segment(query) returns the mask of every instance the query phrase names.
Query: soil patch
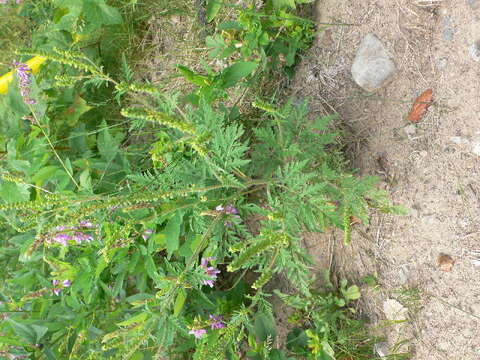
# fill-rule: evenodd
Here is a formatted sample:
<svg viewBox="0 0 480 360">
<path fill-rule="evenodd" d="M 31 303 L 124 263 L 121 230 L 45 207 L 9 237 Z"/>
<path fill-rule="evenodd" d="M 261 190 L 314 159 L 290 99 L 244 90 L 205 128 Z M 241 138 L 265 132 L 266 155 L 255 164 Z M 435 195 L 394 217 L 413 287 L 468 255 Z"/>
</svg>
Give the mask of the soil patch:
<svg viewBox="0 0 480 360">
<path fill-rule="evenodd" d="M 295 96 L 311 98 L 311 112 L 318 115 L 339 113 L 339 124 L 351 130 L 351 145 L 349 150 L 353 165 L 362 174 L 378 175 L 396 203 L 402 204 L 410 210 L 407 216 L 374 215 L 370 225 L 355 232 L 351 246 L 344 247 L 340 235 L 331 243 L 323 237 L 310 236 L 307 241 L 311 255 L 330 264 L 343 276 L 358 279 L 371 273 L 379 278 L 380 290 L 365 290 L 362 308 L 374 323 L 379 324 L 386 319 L 383 303 L 393 298 L 410 310 L 409 321 L 390 329 L 388 336 L 391 345 L 412 337 L 409 348 L 415 360 L 447 359 L 480 360 L 480 261 L 480 215 L 480 65 L 475 56 L 475 46 L 480 38 L 480 1 L 470 0 L 452 2 L 437 0 L 426 1 L 398 0 L 391 1 L 377 0 L 352 1 L 324 0 L 318 3 L 317 22 L 321 32 L 315 44 L 300 65 L 292 92 Z M 396 73 L 384 87 L 373 93 L 364 92 L 352 79 L 351 66 L 361 40 L 369 33 L 376 35 L 385 45 L 396 65 Z M 406 121 L 416 97 L 429 88 L 433 89 L 434 103 L 416 125 Z M 453 261 L 452 266 L 443 267 L 438 258 L 447 254 Z"/>
</svg>

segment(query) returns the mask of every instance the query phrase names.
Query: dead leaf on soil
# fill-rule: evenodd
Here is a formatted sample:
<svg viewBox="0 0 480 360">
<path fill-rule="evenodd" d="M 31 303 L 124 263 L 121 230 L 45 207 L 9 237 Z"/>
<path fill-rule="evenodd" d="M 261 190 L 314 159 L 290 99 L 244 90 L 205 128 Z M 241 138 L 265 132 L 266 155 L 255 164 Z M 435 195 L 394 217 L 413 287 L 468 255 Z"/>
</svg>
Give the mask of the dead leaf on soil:
<svg viewBox="0 0 480 360">
<path fill-rule="evenodd" d="M 418 122 L 422 119 L 433 100 L 433 89 L 428 89 L 421 94 L 421 95 L 417 97 L 407 118 L 407 120 L 415 123 Z"/>
<path fill-rule="evenodd" d="M 455 261 L 450 255 L 444 254 L 440 254 L 437 260 L 438 264 L 440 270 L 446 272 L 450 272 L 452 269 L 455 262 Z"/>
</svg>

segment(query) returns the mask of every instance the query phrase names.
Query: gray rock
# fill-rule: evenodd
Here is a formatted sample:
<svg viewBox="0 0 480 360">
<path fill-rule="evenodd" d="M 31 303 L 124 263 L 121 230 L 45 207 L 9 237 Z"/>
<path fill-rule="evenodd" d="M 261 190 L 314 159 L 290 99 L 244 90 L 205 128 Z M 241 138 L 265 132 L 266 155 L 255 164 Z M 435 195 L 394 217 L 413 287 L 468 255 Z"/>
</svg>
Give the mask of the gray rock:
<svg viewBox="0 0 480 360">
<path fill-rule="evenodd" d="M 404 307 L 401 303 L 394 299 L 388 299 L 383 302 L 383 310 L 385 315 L 388 320 L 393 321 L 405 321 L 407 318 L 408 309 Z"/>
<path fill-rule="evenodd" d="M 478 0 L 465 0 L 466 4 L 470 6 L 474 10 L 479 8 L 480 6 L 480 1 Z"/>
<path fill-rule="evenodd" d="M 443 30 L 442 35 L 443 39 L 447 41 L 453 41 L 455 33 L 455 30 L 452 28 L 448 27 Z"/>
<path fill-rule="evenodd" d="M 477 41 L 469 47 L 469 52 L 472 59 L 478 62 L 480 62 L 480 40 Z"/>
<path fill-rule="evenodd" d="M 388 343 L 384 342 L 379 342 L 381 343 L 376 343 L 374 346 L 375 351 L 381 359 L 387 359 L 387 358 L 389 354 L 389 347 Z"/>
<path fill-rule="evenodd" d="M 451 21 L 449 16 L 447 16 L 442 19 L 443 29 L 442 34 L 442 38 L 447 41 L 453 41 L 455 33 L 452 22 Z"/>
<path fill-rule="evenodd" d="M 394 73 L 396 69 L 394 63 L 383 44 L 375 35 L 370 33 L 365 36 L 361 42 L 351 69 L 352 76 L 356 83 L 366 91 L 373 91 L 382 87 L 386 82 Z"/>
</svg>

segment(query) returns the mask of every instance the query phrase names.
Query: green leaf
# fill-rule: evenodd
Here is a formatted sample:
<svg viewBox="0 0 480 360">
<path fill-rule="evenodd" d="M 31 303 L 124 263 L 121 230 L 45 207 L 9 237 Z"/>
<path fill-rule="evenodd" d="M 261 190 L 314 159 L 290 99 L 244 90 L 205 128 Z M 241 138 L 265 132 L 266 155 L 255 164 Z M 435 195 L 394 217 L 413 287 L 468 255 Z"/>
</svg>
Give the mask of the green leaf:
<svg viewBox="0 0 480 360">
<path fill-rule="evenodd" d="M 295 0 L 272 0 L 272 5 L 277 9 L 283 9 L 287 8 L 294 9 L 296 8 Z"/>
<path fill-rule="evenodd" d="M 33 344 L 35 344 L 37 339 L 37 333 L 33 327 L 29 325 L 20 323 L 15 321 L 12 319 L 7 319 L 6 321 L 10 324 L 14 331 L 17 336 L 24 340 L 28 343 Z"/>
<path fill-rule="evenodd" d="M 173 218 L 169 220 L 163 232 L 166 237 L 166 247 L 169 258 L 179 247 L 179 242 L 180 228 L 183 216 L 180 212 L 176 212 Z"/>
<path fill-rule="evenodd" d="M 84 17 L 94 24 L 98 26 L 103 25 L 111 25 L 124 23 L 122 17 L 120 13 L 117 9 L 106 4 L 104 0 L 84 0 Z"/>
<path fill-rule="evenodd" d="M 26 201 L 29 199 L 30 195 L 29 188 L 28 190 L 28 185 L 24 184 L 20 184 L 9 182 L 5 182 L 0 185 L 0 199 L 7 203 L 12 203 Z"/>
<path fill-rule="evenodd" d="M 74 101 L 60 116 L 60 121 L 65 121 L 70 127 L 74 127 L 77 123 L 81 116 L 92 108 L 91 106 L 87 105 L 87 102 L 77 94 L 75 97 Z"/>
<path fill-rule="evenodd" d="M 145 312 L 143 312 L 141 313 L 136 315 L 122 322 L 117 323 L 116 325 L 119 326 L 129 326 L 133 324 L 139 324 L 144 323 L 147 319 L 149 314 Z"/>
<path fill-rule="evenodd" d="M 224 88 L 228 88 L 233 86 L 237 84 L 241 79 L 246 77 L 252 73 L 258 66 L 258 63 L 254 62 L 239 62 L 225 69 L 220 76 L 221 81 L 222 80 L 223 84 L 222 84 Z"/>
<path fill-rule="evenodd" d="M 112 135 L 110 132 L 106 122 L 104 120 L 101 125 L 101 130 L 98 136 L 97 142 L 97 146 L 100 153 L 103 158 L 108 162 L 112 161 L 115 157 L 119 151 L 119 147 L 123 138 L 123 133 L 117 133 L 116 135 Z"/>
<path fill-rule="evenodd" d="M 358 286 L 354 285 L 353 285 L 348 288 L 349 289 L 343 290 L 342 289 L 342 293 L 346 300 L 355 300 L 361 297 L 361 294 L 359 289 Z"/>
<path fill-rule="evenodd" d="M 180 289 L 175 301 L 174 310 L 174 316 L 178 316 L 184 307 L 187 296 L 186 292 L 184 289 Z"/>
<path fill-rule="evenodd" d="M 254 326 L 254 330 L 256 338 L 260 341 L 265 341 L 269 336 L 273 341 L 276 336 L 276 329 L 275 322 L 272 316 L 268 314 L 264 313 L 260 313 L 255 317 Z"/>
<path fill-rule="evenodd" d="M 48 332 L 48 328 L 43 326 L 35 325 L 31 325 L 36 335 L 36 342 L 34 343 L 39 343 L 42 337 Z"/>
<path fill-rule="evenodd" d="M 211 84 L 211 79 L 207 76 L 201 75 L 196 73 L 187 67 L 181 65 L 177 65 L 177 68 L 185 79 L 191 83 L 198 86 L 202 87 L 207 86 Z"/>
<path fill-rule="evenodd" d="M 216 17 L 220 10 L 223 4 L 224 3 L 220 0 L 209 0 L 207 6 L 206 14 L 207 18 L 207 22 L 210 22 Z"/>
</svg>

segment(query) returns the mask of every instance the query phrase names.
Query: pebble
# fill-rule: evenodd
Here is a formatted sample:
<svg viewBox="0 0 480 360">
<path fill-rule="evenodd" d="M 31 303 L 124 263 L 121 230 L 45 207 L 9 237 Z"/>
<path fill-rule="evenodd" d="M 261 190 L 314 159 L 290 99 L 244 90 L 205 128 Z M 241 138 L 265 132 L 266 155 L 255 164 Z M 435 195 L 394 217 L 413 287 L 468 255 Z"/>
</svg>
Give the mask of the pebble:
<svg viewBox="0 0 480 360">
<path fill-rule="evenodd" d="M 442 36 L 444 40 L 449 41 L 453 41 L 455 33 L 455 31 L 453 27 L 450 25 L 452 25 L 449 17 L 448 16 L 443 18 L 443 27 Z"/>
<path fill-rule="evenodd" d="M 470 308 L 472 313 L 477 316 L 480 316 L 480 303 L 477 303 L 470 306 Z"/>
<path fill-rule="evenodd" d="M 361 42 L 353 63 L 351 68 L 352 76 L 355 82 L 366 91 L 373 91 L 382 87 L 386 82 L 396 71 L 395 65 L 388 53 L 383 43 L 373 34 L 370 33 L 365 36 Z"/>
<path fill-rule="evenodd" d="M 476 9 L 480 8 L 480 1 L 478 0 L 465 0 L 465 3 L 471 7 L 471 8 L 475 10 Z"/>
<path fill-rule="evenodd" d="M 472 153 L 478 156 L 480 156 L 480 140 L 473 142 L 472 145 Z"/>
<path fill-rule="evenodd" d="M 480 62 L 480 40 L 478 40 L 469 47 L 469 51 L 470 55 L 474 61 Z"/>
<path fill-rule="evenodd" d="M 385 359 L 388 357 L 389 353 L 389 347 L 388 343 L 384 342 L 379 342 L 381 343 L 376 343 L 374 346 L 375 351 L 381 359 Z"/>
<path fill-rule="evenodd" d="M 404 129 L 405 134 L 410 137 L 415 135 L 416 133 L 416 126 L 412 124 L 405 126 Z"/>
<path fill-rule="evenodd" d="M 398 273 L 398 280 L 400 285 L 405 285 L 408 281 L 409 271 L 407 267 L 405 266 L 403 266 L 399 268 Z"/>
<path fill-rule="evenodd" d="M 403 321 L 407 319 L 407 314 L 408 310 L 401 303 L 394 299 L 388 299 L 383 302 L 383 310 L 387 319 L 391 321 Z"/>
</svg>

